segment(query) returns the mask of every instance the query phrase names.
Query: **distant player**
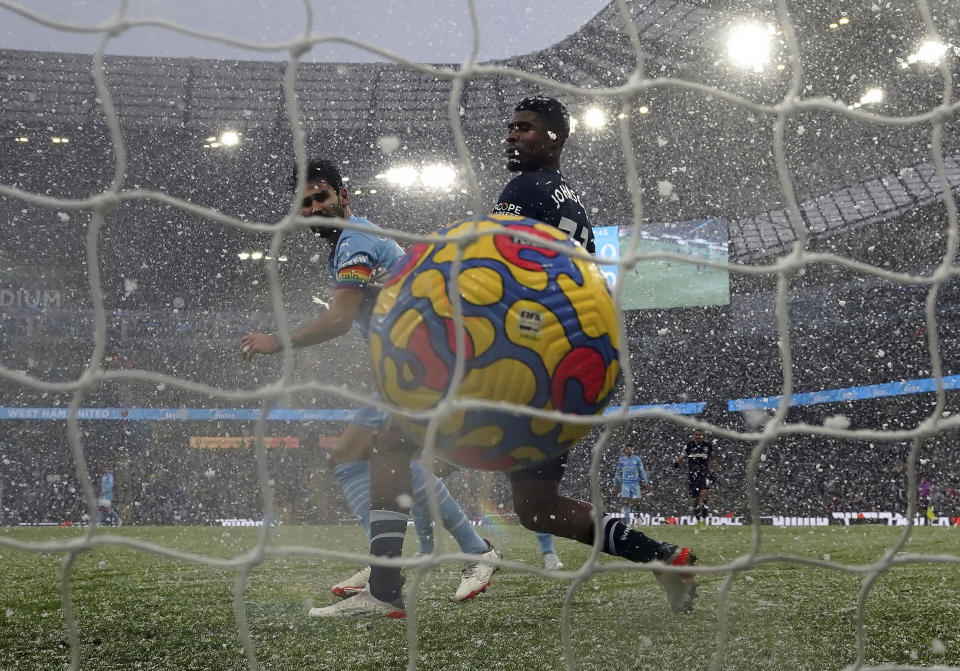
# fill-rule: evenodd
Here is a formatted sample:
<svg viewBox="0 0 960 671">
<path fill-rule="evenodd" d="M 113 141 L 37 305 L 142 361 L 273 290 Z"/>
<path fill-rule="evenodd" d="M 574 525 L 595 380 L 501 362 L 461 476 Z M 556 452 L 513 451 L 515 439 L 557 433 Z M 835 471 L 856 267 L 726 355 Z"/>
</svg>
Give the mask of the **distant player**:
<svg viewBox="0 0 960 671">
<path fill-rule="evenodd" d="M 495 211 L 535 218 L 564 230 L 591 253 L 595 251 L 592 230 L 578 195 L 568 186 L 559 170 L 559 157 L 570 130 L 567 110 L 555 99 L 540 96 L 521 100 L 508 127 L 507 167 L 521 173 L 505 187 Z M 509 473 L 515 509 L 522 525 L 536 532 L 566 537 L 590 546 L 594 541 L 593 507 L 588 503 L 558 494 L 567 459 L 566 454 L 537 466 Z M 400 557 L 409 516 L 409 507 L 403 494 L 411 489 L 408 450 L 417 448 L 395 430 L 378 433 L 378 446 L 371 457 L 371 555 L 385 558 Z M 314 609 L 311 614 L 326 617 L 363 616 L 406 617 L 402 597 L 403 578 L 398 567 L 374 565 L 368 588 L 353 598 L 323 609 Z M 689 566 L 697 559 L 690 549 L 655 540 L 638 531 L 627 528 L 617 517 L 606 515 L 600 519 L 603 552 L 637 562 L 661 561 L 674 566 Z M 693 574 L 656 572 L 656 576 L 675 612 L 689 611 L 697 589 Z"/>
<path fill-rule="evenodd" d="M 922 511 L 926 518 L 930 521 L 934 521 L 936 517 L 932 505 L 932 485 L 926 476 L 922 476 L 921 480 L 918 484 L 918 509 Z"/>
<path fill-rule="evenodd" d="M 622 509 L 624 517 L 624 522 L 628 527 L 632 525 L 634 512 L 639 512 L 639 505 L 642 492 L 649 484 L 649 479 L 644 469 L 642 459 L 633 453 L 633 447 L 628 445 L 624 448 L 623 455 L 619 457 L 614 476 L 614 485 L 620 484 L 620 495 L 623 505 Z"/>
<path fill-rule="evenodd" d="M 370 319 L 383 276 L 404 253 L 396 242 L 385 236 L 369 221 L 352 213 L 347 192 L 338 166 L 326 160 L 313 160 L 307 166 L 307 189 L 301 204 L 301 216 L 346 219 L 362 226 L 362 230 L 344 230 L 328 226 L 311 227 L 313 231 L 330 244 L 329 269 L 336 286 L 330 307 L 313 320 L 291 332 L 293 347 L 302 347 L 322 343 L 346 334 L 354 324 L 366 338 Z M 389 415 L 371 405 L 356 411 L 332 451 L 330 461 L 349 505 L 370 537 L 370 474 L 369 459 L 373 437 Z M 420 462 L 411 463 L 414 484 L 413 493 L 418 512 L 418 534 L 429 534 L 429 520 L 427 482 L 433 482 L 442 523 L 454 537 L 463 553 L 492 558 L 501 558 L 500 553 L 477 533 L 442 481 L 427 473 Z M 455 599 L 462 601 L 470 599 L 486 589 L 496 568 L 490 565 L 471 562 L 464 567 Z M 276 354 L 282 351 L 281 339 L 274 335 L 254 333 L 243 336 L 240 341 L 242 355 L 248 360 L 257 354 Z M 330 589 L 337 596 L 346 599 L 366 587 L 370 569 L 366 567 Z M 423 541 L 430 546 L 431 537 Z M 291 181 L 296 184 L 296 174 Z"/>
<path fill-rule="evenodd" d="M 703 431 L 695 430 L 691 441 L 687 443 L 683 451 L 677 458 L 674 466 L 678 468 L 685 460 L 688 465 L 688 485 L 692 503 L 693 513 L 697 520 L 697 527 L 701 529 L 706 527 L 706 518 L 708 514 L 707 503 L 709 496 L 709 490 L 715 476 L 716 467 L 715 450 L 714 446 L 711 442 L 704 440 Z"/>
<path fill-rule="evenodd" d="M 103 467 L 101 471 L 101 482 L 97 502 L 97 522 L 99 526 L 112 526 L 120 524 L 120 518 L 113 505 L 114 491 L 114 477 L 112 472 L 109 467 Z"/>
</svg>

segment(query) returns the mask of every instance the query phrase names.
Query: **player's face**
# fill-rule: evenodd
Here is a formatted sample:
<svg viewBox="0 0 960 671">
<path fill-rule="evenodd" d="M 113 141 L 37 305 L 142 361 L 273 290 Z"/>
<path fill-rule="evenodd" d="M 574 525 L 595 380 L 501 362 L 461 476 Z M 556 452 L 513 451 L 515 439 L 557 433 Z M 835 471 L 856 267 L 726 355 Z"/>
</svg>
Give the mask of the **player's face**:
<svg viewBox="0 0 960 671">
<path fill-rule="evenodd" d="M 301 202 L 300 212 L 303 217 L 345 218 L 345 208 L 347 204 L 347 196 L 344 189 L 338 194 L 335 188 L 321 180 L 308 183 L 305 194 Z M 316 234 L 328 239 L 334 236 L 338 233 L 337 229 L 317 226 L 311 228 Z"/>
<path fill-rule="evenodd" d="M 627 446 L 624 450 L 624 454 L 628 457 L 632 456 L 633 452 L 632 448 Z"/>
<path fill-rule="evenodd" d="M 518 111 L 507 126 L 508 134 L 506 140 L 507 148 L 505 152 L 507 160 L 506 167 L 512 172 L 538 170 L 553 159 L 558 150 L 558 137 L 550 138 L 551 133 L 546 127 L 543 120 L 537 113 L 529 111 Z"/>
</svg>

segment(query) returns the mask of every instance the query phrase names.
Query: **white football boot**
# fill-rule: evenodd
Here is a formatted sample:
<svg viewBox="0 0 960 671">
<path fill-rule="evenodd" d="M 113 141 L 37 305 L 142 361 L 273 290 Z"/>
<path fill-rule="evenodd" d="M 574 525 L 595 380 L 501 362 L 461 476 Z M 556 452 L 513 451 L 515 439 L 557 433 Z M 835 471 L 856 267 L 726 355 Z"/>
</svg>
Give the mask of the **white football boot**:
<svg viewBox="0 0 960 671">
<path fill-rule="evenodd" d="M 367 566 L 346 579 L 336 584 L 331 588 L 331 592 L 339 598 L 344 599 L 351 597 L 357 594 L 367 586 L 369 582 L 371 568 Z"/>
<path fill-rule="evenodd" d="M 456 600 L 462 602 L 474 598 L 488 587 L 494 574 L 500 569 L 492 564 L 477 562 L 468 562 L 461 571 L 462 579 L 455 595 Z M 502 559 L 502 554 L 487 540 L 490 550 L 477 556 L 484 559 L 491 560 Z"/>
<path fill-rule="evenodd" d="M 670 607 L 676 612 L 680 613 L 692 611 L 692 603 L 697 594 L 695 575 L 691 573 L 683 573 L 675 572 L 665 573 L 653 571 L 654 576 L 666 594 Z M 668 546 L 673 548 L 673 552 L 663 563 L 675 566 L 689 566 L 694 564 L 697 558 L 690 549 L 673 546 Z"/>
<path fill-rule="evenodd" d="M 545 568 L 552 571 L 562 569 L 565 567 L 555 552 L 549 552 L 542 555 Z"/>
<path fill-rule="evenodd" d="M 357 617 L 380 616 L 393 619 L 402 619 L 406 617 L 405 607 L 401 604 L 396 604 L 382 601 L 372 596 L 367 588 L 363 588 L 350 597 L 342 600 L 330 606 L 311 608 L 307 614 L 311 617 Z"/>
</svg>

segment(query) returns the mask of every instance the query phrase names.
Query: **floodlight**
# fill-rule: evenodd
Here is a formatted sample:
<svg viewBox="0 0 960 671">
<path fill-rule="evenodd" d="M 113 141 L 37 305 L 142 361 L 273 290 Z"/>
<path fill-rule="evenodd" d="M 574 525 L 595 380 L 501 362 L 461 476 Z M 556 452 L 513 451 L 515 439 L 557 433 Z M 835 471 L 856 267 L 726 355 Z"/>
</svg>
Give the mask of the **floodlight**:
<svg viewBox="0 0 960 671">
<path fill-rule="evenodd" d="M 639 107 L 638 112 L 641 114 L 648 114 L 650 110 L 648 106 L 644 105 Z"/>
<path fill-rule="evenodd" d="M 257 251 L 250 254 L 250 258 L 254 260 L 259 260 L 263 258 L 264 254 L 259 251 Z"/>
<path fill-rule="evenodd" d="M 236 131 L 228 130 L 222 133 L 220 137 L 220 144 L 227 146 L 233 146 L 239 143 L 239 135 Z"/>
<path fill-rule="evenodd" d="M 845 25 L 849 23 L 850 19 L 847 17 L 841 17 L 837 22 L 841 25 Z"/>
<path fill-rule="evenodd" d="M 598 129 L 606 125 L 607 120 L 605 112 L 601 109 L 597 107 L 592 107 L 587 109 L 584 115 L 584 122 L 587 127 L 593 129 Z"/>
<path fill-rule="evenodd" d="M 931 64 L 936 64 L 942 59 L 949 45 L 937 40 L 926 40 L 920 44 L 916 52 L 907 57 L 908 63 L 921 62 Z"/>
<path fill-rule="evenodd" d="M 860 100 L 861 105 L 867 105 L 881 102 L 884 97 L 884 93 L 882 89 L 878 88 L 870 88 L 862 96 Z"/>
<path fill-rule="evenodd" d="M 401 166 L 389 169 L 386 173 L 386 178 L 390 183 L 400 187 L 407 187 L 411 185 L 417 180 L 418 174 L 417 170 L 411 166 Z"/>
<path fill-rule="evenodd" d="M 241 260 L 248 260 L 250 257 L 250 253 L 246 252 L 239 252 L 237 257 Z"/>
<path fill-rule="evenodd" d="M 738 67 L 760 73 L 771 58 L 772 38 L 776 31 L 774 26 L 755 23 L 748 23 L 733 28 L 728 36 L 727 49 L 730 60 Z"/>
<path fill-rule="evenodd" d="M 436 188 L 447 188 L 451 186 L 456 179 L 456 172 L 454 168 L 449 165 L 443 164 L 434 164 L 423 167 L 420 178 L 422 183 L 425 187 Z"/>
</svg>

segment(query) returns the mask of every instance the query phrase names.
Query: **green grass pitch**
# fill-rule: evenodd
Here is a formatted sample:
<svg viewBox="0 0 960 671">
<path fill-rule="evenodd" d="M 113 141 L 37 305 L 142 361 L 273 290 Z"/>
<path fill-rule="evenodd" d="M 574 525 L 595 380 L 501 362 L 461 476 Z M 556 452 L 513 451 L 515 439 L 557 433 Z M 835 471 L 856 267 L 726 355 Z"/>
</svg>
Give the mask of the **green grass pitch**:
<svg viewBox="0 0 960 671">
<path fill-rule="evenodd" d="M 233 612 L 231 591 L 238 571 L 168 559 L 142 550 L 104 546 L 84 553 L 75 561 L 70 580 L 80 632 L 80 668 L 99 671 L 128 669 L 221 671 L 248 669 Z M 498 572 L 488 592 L 462 605 L 452 600 L 459 578 L 459 563 L 449 563 L 425 573 L 418 598 L 418 669 L 508 670 L 565 668 L 560 621 L 569 577 L 545 578 L 512 568 Z M 723 668 L 741 671 L 776 669 L 823 671 L 843 668 L 855 661 L 855 608 L 861 577 L 857 574 L 787 562 L 772 562 L 740 573 L 731 589 L 727 612 L 728 639 Z M 354 671 L 407 668 L 406 623 L 393 620 L 314 620 L 306 617 L 307 606 L 332 603 L 329 586 L 356 570 L 360 562 L 287 555 L 270 557 L 252 570 L 243 596 L 259 668 L 275 671 L 307 669 Z M 616 570 L 590 577 L 575 592 L 571 617 L 576 668 L 586 670 L 707 669 L 717 648 L 719 597 L 723 574 L 702 574 L 696 610 L 692 614 L 673 615 L 649 572 Z M 960 666 L 960 564 L 922 563 L 895 567 L 874 584 L 867 606 L 865 660 L 869 664 Z M 63 554 L 20 551 L 0 543 L 0 671 L 65 669 L 70 653 L 58 588 Z M 874 563 L 894 543 L 903 529 L 875 526 L 763 529 L 761 554 L 787 554 L 854 565 Z M 234 557 L 254 547 L 258 530 L 208 527 L 122 527 L 109 533 L 216 558 Z M 703 566 L 718 566 L 748 551 L 750 528 L 712 528 L 698 533 L 688 528 L 656 527 L 653 536 L 695 547 Z M 364 552 L 361 535 L 351 527 L 279 527 L 270 544 Z M 488 531 L 508 559 L 540 567 L 537 545 L 531 533 L 510 526 Z M 957 555 L 960 529 L 916 528 L 904 552 Z M 65 540 L 79 535 L 79 530 L 0 528 L 0 542 Z M 586 561 L 589 548 L 558 539 L 558 549 L 568 569 Z M 604 566 L 631 566 L 625 561 L 602 557 Z M 444 535 L 440 549 L 453 551 L 452 539 Z M 415 540 L 411 530 L 405 548 L 412 553 Z"/>
</svg>

